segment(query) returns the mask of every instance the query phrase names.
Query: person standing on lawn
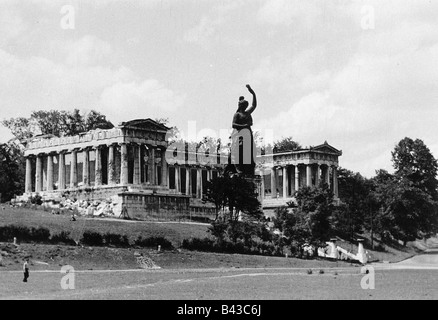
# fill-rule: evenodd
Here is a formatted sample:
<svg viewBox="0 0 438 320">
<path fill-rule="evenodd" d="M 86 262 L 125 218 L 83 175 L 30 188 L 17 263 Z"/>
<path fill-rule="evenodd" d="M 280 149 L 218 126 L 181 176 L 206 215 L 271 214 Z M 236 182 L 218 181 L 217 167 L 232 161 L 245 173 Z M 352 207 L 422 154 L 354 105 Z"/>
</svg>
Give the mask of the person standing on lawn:
<svg viewBox="0 0 438 320">
<path fill-rule="evenodd" d="M 29 277 L 29 268 L 28 261 L 27 257 L 24 261 L 23 267 L 24 277 L 23 282 L 27 282 L 27 280 Z"/>
</svg>

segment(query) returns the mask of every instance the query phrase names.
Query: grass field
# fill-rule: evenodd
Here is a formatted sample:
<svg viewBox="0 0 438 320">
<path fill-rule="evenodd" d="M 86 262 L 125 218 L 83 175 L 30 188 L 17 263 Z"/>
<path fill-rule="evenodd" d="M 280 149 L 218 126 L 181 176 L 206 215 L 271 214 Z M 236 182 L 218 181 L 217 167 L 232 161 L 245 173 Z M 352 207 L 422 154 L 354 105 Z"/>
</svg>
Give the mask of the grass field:
<svg viewBox="0 0 438 320">
<path fill-rule="evenodd" d="M 204 224 L 194 223 L 162 222 L 154 222 L 132 221 L 102 218 L 90 218 L 78 217 L 76 222 L 70 221 L 70 215 L 53 215 L 42 210 L 37 210 L 16 208 L 0 211 L 0 226 L 13 224 L 31 227 L 44 227 L 50 230 L 51 234 L 55 234 L 64 231 L 70 232 L 73 239 L 78 240 L 82 237 L 82 233 L 86 230 L 95 231 L 103 234 L 109 232 L 128 236 L 132 242 L 139 236 L 145 238 L 153 236 L 157 237 L 162 236 L 172 242 L 175 247 L 178 247 L 184 239 L 195 237 L 203 238 L 209 236 L 208 229 L 208 225 Z"/>
<path fill-rule="evenodd" d="M 163 270 L 153 271 L 123 272 L 85 272 L 75 274 L 75 290 L 62 290 L 60 284 L 63 275 L 58 272 L 46 273 L 32 273 L 28 283 L 23 283 L 21 272 L 0 272 L 0 283 L 4 284 L 0 289 L 0 299 L 121 299 L 168 300 L 173 299 L 193 300 L 192 304 L 196 305 L 196 300 L 259 300 L 282 299 L 286 300 L 305 299 L 356 299 L 360 300 L 383 299 L 438 299 L 437 271 L 411 270 L 376 271 L 374 291 L 361 289 L 362 276 L 358 267 L 340 270 L 326 270 L 326 273 L 308 275 L 305 270 L 229 270 L 193 270 L 189 272 L 175 272 Z"/>
<path fill-rule="evenodd" d="M 32 261 L 42 262 L 41 264 L 35 263 L 32 267 L 36 269 L 55 269 L 66 264 L 74 265 L 83 270 L 94 269 L 110 269 L 139 268 L 134 255 L 134 251 L 139 251 L 145 255 L 150 257 L 160 266 L 164 268 L 191 268 L 252 267 L 256 268 L 273 267 L 335 267 L 349 264 L 345 262 L 333 262 L 318 260 L 305 260 L 255 256 L 193 252 L 181 250 L 159 253 L 154 250 L 145 250 L 115 248 L 83 247 L 73 247 L 54 245 L 27 244 L 23 243 L 17 248 L 12 247 L 8 244 L 0 244 L 3 251 L 9 251 L 10 255 L 4 259 L 4 270 L 17 270 L 21 268 L 22 259 L 26 256 L 30 256 Z M 70 215 L 55 215 L 41 210 L 23 209 L 12 209 L 0 210 L 0 225 L 21 225 L 29 227 L 44 227 L 50 230 L 52 235 L 64 231 L 70 232 L 73 239 L 79 240 L 85 230 L 94 231 L 103 234 L 109 232 L 128 236 L 132 243 L 138 236 L 147 237 L 163 237 L 172 242 L 175 248 L 179 248 L 182 241 L 192 237 L 201 238 L 211 236 L 208 232 L 208 225 L 199 223 L 157 222 L 130 221 L 104 218 L 88 218 L 80 217 L 74 222 L 70 221 Z M 421 251 L 412 246 L 404 248 L 386 246 L 384 251 L 375 251 L 368 249 L 372 256 L 374 261 L 382 261 L 397 262 L 408 258 Z M 353 244 L 346 242 L 337 244 L 355 253 L 358 248 Z"/>
</svg>

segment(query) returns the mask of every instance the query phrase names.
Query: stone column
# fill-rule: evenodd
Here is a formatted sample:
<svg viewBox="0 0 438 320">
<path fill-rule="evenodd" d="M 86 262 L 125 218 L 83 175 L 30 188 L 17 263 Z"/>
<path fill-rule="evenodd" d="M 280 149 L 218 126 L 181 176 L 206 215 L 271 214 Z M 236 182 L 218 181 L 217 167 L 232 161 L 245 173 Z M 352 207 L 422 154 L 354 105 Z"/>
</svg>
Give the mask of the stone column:
<svg viewBox="0 0 438 320">
<path fill-rule="evenodd" d="M 197 170 L 197 198 L 202 199 L 202 170 L 203 169 L 199 168 Z"/>
<path fill-rule="evenodd" d="M 59 158 L 58 165 L 59 165 L 58 172 L 58 189 L 60 190 L 64 190 L 66 186 L 65 179 L 65 156 L 64 152 L 60 152 L 59 154 Z"/>
<path fill-rule="evenodd" d="M 333 191 L 335 198 L 337 198 L 339 197 L 338 186 L 337 169 L 336 167 L 333 167 Z"/>
<path fill-rule="evenodd" d="M 89 151 L 88 147 L 83 150 L 84 155 L 83 172 L 83 185 L 87 187 L 90 185 L 89 170 L 90 172 L 89 164 L 90 160 Z"/>
<path fill-rule="evenodd" d="M 261 175 L 261 192 L 260 196 L 262 200 L 263 199 L 265 198 L 265 178 L 263 169 L 262 168 L 260 173 Z"/>
<path fill-rule="evenodd" d="M 320 181 L 320 168 L 319 164 L 316 164 L 315 169 L 315 186 L 318 187 L 319 187 Z"/>
<path fill-rule="evenodd" d="M 128 183 L 128 173 L 129 175 L 128 166 L 128 147 L 126 143 L 122 143 L 121 146 L 121 176 L 120 181 L 122 185 L 127 185 Z"/>
<path fill-rule="evenodd" d="M 109 145 L 108 148 L 108 185 L 114 185 L 116 184 L 115 179 L 115 146 L 113 145 Z"/>
<path fill-rule="evenodd" d="M 295 167 L 295 191 L 298 191 L 300 187 L 299 182 L 299 167 L 297 164 Z"/>
<path fill-rule="evenodd" d="M 151 166 L 151 180 L 150 180 L 152 185 L 156 185 L 156 171 L 155 154 L 155 147 L 153 147 L 149 150 L 151 150 L 151 162 L 150 160 Z"/>
<path fill-rule="evenodd" d="M 95 162 L 95 186 L 101 186 L 102 184 L 102 160 L 101 155 L 102 151 L 101 147 L 97 146 L 95 150 L 96 157 Z"/>
<path fill-rule="evenodd" d="M 276 168 L 274 167 L 272 168 L 271 169 L 271 197 L 275 199 L 277 197 L 277 193 L 276 176 Z"/>
<path fill-rule="evenodd" d="M 40 155 L 37 155 L 36 162 L 36 166 L 35 185 L 35 191 L 37 192 L 41 192 L 42 190 L 42 159 Z"/>
<path fill-rule="evenodd" d="M 312 172 L 311 168 L 312 169 L 310 164 L 306 165 L 306 185 L 309 187 L 313 186 L 312 185 Z"/>
<path fill-rule="evenodd" d="M 26 160 L 26 167 L 25 186 L 25 193 L 32 193 L 32 162 L 31 158 L 27 157 Z"/>
<path fill-rule="evenodd" d="M 53 191 L 53 184 L 54 186 L 53 179 L 53 155 L 51 154 L 48 155 L 47 164 L 47 191 Z"/>
<path fill-rule="evenodd" d="M 328 165 L 325 167 L 325 171 L 324 169 L 325 173 L 324 176 L 325 182 L 329 187 L 330 185 L 330 167 Z"/>
<path fill-rule="evenodd" d="M 186 167 L 186 195 L 191 195 L 191 171 L 190 167 Z"/>
<path fill-rule="evenodd" d="M 283 168 L 283 198 L 287 198 L 288 196 L 288 173 L 287 166 L 286 166 L 284 167 Z"/>
<path fill-rule="evenodd" d="M 141 149 L 140 145 L 136 145 L 138 146 L 134 146 L 134 154 L 137 153 L 137 156 L 134 156 L 134 161 L 133 180 L 133 184 L 136 185 L 140 185 L 140 163 L 140 156 L 138 156 L 138 150 L 142 150 Z"/>
<path fill-rule="evenodd" d="M 164 186 L 168 186 L 168 166 L 166 158 L 166 151 L 165 147 L 162 151 L 161 166 L 162 174 L 161 185 Z"/>
<path fill-rule="evenodd" d="M 180 193 L 181 191 L 181 172 L 180 167 L 179 165 L 175 165 L 175 189 L 177 193 Z"/>
<path fill-rule="evenodd" d="M 75 150 L 73 150 L 71 154 L 71 162 L 70 181 L 70 188 L 74 188 L 77 187 L 77 151 Z"/>
</svg>

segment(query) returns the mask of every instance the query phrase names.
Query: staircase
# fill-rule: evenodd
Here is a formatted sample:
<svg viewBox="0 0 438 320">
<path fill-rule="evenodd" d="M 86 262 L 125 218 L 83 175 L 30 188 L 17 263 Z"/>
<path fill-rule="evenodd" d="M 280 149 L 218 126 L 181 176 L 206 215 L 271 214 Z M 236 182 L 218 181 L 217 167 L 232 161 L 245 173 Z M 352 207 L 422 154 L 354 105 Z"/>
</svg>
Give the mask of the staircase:
<svg viewBox="0 0 438 320">
<path fill-rule="evenodd" d="M 293 198 L 281 198 L 283 197 L 276 198 L 272 198 L 268 197 L 263 199 L 263 205 L 262 203 L 263 209 L 274 209 L 280 207 L 287 206 L 287 203 L 295 199 Z"/>
</svg>

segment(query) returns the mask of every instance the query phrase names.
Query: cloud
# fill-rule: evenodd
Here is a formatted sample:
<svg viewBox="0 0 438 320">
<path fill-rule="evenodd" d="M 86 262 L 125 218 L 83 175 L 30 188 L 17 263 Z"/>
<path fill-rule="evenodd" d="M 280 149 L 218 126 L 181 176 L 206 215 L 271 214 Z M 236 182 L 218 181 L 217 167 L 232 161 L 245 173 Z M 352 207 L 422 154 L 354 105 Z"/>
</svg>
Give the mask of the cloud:
<svg viewBox="0 0 438 320">
<path fill-rule="evenodd" d="M 148 117 L 152 114 L 159 116 L 162 111 L 173 111 L 183 105 L 184 95 L 175 93 L 155 79 L 143 79 L 127 67 L 121 66 L 114 68 L 90 64 L 96 56 L 96 51 L 90 48 L 87 41 L 86 49 L 73 53 L 80 63 L 67 63 L 55 62 L 46 58 L 39 57 L 21 58 L 0 49 L 0 107 L 2 111 L 2 118 L 21 116 L 28 116 L 31 110 L 50 109 L 61 109 L 70 110 L 74 108 L 85 109 L 96 109 L 102 112 L 115 122 L 122 120 L 128 120 L 134 117 Z M 94 43 L 102 43 L 93 39 Z"/>
<path fill-rule="evenodd" d="M 29 28 L 25 22 L 18 14 L 15 9 L 2 5 L 4 6 L 0 6 L 0 26 L 1 34 L 0 43 L 0 47 L 7 45 L 11 41 L 17 38 L 25 32 Z"/>
<path fill-rule="evenodd" d="M 111 58 L 113 53 L 111 46 L 106 42 L 101 40 L 94 36 L 87 35 L 76 41 L 70 41 L 61 47 L 66 51 L 66 63 L 69 65 L 81 66 L 88 65 L 92 65 L 101 64 L 105 60 Z"/>
<path fill-rule="evenodd" d="M 275 25 L 283 25 L 288 26 L 302 24 L 309 26 L 321 15 L 321 4 L 313 1 L 285 0 L 269 0 L 259 9 L 257 17 L 260 22 Z"/>
<path fill-rule="evenodd" d="M 438 117 L 438 40 L 437 22 L 429 19 L 429 5 L 411 7 L 393 4 L 394 10 L 386 3 L 373 2 L 376 12 L 376 29 L 365 32 L 359 29 L 355 31 L 356 37 L 350 38 L 347 34 L 335 37 L 333 42 L 325 40 L 321 45 L 314 41 L 310 47 L 304 47 L 288 56 L 282 52 L 262 58 L 257 66 L 248 75 L 273 98 L 269 107 L 275 111 L 265 112 L 260 109 L 264 119 L 257 124 L 261 129 L 275 129 L 276 138 L 291 135 L 304 145 L 314 145 L 327 140 L 335 146 L 344 150 L 341 165 L 369 176 L 373 175 L 375 170 L 380 168 L 391 169 L 391 151 L 396 143 L 406 136 L 432 142 L 431 150 L 437 152 L 435 140 L 438 133 L 435 121 Z M 281 2 L 275 4 L 268 1 L 260 11 L 264 18 L 270 17 L 269 23 L 277 25 L 290 23 L 286 20 L 298 13 L 292 11 L 293 3 L 287 5 Z M 350 51 L 340 59 L 332 53 L 339 47 L 347 47 Z M 357 2 L 352 6 L 344 7 L 345 12 L 360 12 L 361 2 Z M 277 112 L 276 104 L 281 105 L 284 111 Z M 350 15 L 356 19 L 357 15 Z"/>
<path fill-rule="evenodd" d="M 101 95 L 101 101 L 106 113 L 127 120 L 138 117 L 162 117 L 170 112 L 174 112 L 184 104 L 185 96 L 174 92 L 166 87 L 158 81 L 153 79 L 149 79 L 141 82 L 118 82 L 111 86 L 104 89 Z M 129 109 L 129 113 L 125 112 Z"/>
</svg>

